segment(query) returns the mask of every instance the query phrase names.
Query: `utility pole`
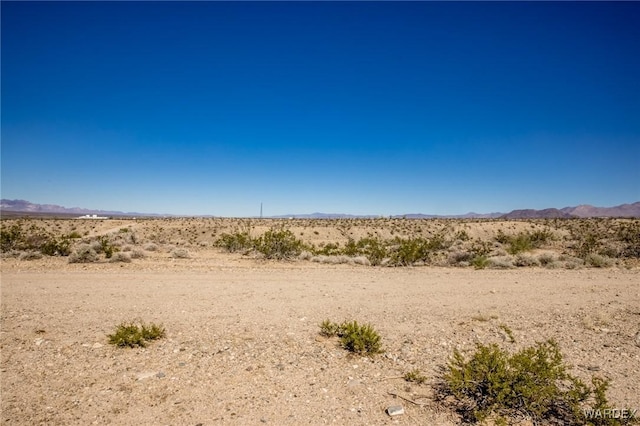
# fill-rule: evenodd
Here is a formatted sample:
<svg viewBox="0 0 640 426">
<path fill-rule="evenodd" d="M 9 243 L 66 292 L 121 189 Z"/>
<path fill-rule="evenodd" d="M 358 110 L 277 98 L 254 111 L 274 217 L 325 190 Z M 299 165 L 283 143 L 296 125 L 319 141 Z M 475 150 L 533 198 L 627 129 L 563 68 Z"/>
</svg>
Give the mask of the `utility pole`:
<svg viewBox="0 0 640 426">
<path fill-rule="evenodd" d="M 260 218 L 263 218 L 263 205 L 261 201 L 260 210 Z"/>
</svg>

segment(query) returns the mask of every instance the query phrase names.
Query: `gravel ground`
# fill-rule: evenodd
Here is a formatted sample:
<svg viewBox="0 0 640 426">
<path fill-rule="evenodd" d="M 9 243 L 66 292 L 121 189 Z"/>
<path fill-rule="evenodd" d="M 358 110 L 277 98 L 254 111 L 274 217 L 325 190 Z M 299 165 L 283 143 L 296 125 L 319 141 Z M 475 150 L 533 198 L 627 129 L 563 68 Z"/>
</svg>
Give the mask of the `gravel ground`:
<svg viewBox="0 0 640 426">
<path fill-rule="evenodd" d="M 538 268 L 507 270 L 480 270 L 426 267 L 406 268 L 383 268 L 292 262 L 268 262 L 211 252 L 184 259 L 141 259 L 129 264 L 69 264 L 62 258 L 45 258 L 29 262 L 7 259 L 2 262 L 1 347 L 2 424 L 45 424 L 49 425 L 90 424 L 144 425 L 281 424 L 459 424 L 459 416 L 433 401 L 433 385 L 454 348 L 471 352 L 476 342 L 493 343 L 514 350 L 554 337 L 575 375 L 587 379 L 595 374 L 612 380 L 608 396 L 613 406 L 640 408 L 640 270 L 617 269 L 550 270 Z M 319 336 L 319 323 L 326 319 L 338 322 L 349 320 L 372 324 L 380 333 L 385 352 L 369 358 L 352 355 L 339 347 L 337 340 Z M 132 320 L 160 323 L 166 327 L 167 337 L 144 348 L 126 349 L 109 346 L 107 337 L 120 322 Z M 417 368 L 429 379 L 422 385 L 407 382 L 400 376 Z M 391 417 L 384 411 L 392 405 L 402 405 L 405 414 Z M 511 344 L 501 325 L 512 329 L 516 342 Z"/>
</svg>

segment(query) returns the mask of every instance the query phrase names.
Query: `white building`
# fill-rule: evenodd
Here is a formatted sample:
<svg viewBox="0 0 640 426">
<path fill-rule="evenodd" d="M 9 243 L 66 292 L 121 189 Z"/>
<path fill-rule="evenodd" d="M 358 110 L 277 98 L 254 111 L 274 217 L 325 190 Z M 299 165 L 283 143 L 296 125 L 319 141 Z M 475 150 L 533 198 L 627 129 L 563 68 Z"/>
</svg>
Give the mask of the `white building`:
<svg viewBox="0 0 640 426">
<path fill-rule="evenodd" d="M 108 217 L 104 217 L 98 216 L 95 214 L 91 215 L 86 215 L 78 217 L 77 219 L 96 219 L 101 220 L 108 219 Z"/>
</svg>

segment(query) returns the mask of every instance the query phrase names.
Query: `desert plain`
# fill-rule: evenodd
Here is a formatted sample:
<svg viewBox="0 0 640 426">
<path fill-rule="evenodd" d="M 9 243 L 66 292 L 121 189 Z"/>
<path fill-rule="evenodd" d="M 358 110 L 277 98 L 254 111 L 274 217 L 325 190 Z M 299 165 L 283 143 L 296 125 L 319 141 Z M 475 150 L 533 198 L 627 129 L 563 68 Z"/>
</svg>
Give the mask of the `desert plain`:
<svg viewBox="0 0 640 426">
<path fill-rule="evenodd" d="M 3 231 L 17 224 L 24 233 L 39 231 L 51 235 L 74 235 L 71 249 L 107 240 L 123 257 L 100 255 L 91 262 L 69 262 L 71 256 L 40 256 L 14 250 L 3 252 L 1 271 L 0 377 L 2 425 L 91 425 L 336 424 L 384 425 L 388 424 L 453 425 L 463 422 L 459 414 L 437 400 L 434 390 L 455 348 L 467 355 L 479 344 L 495 343 L 512 352 L 552 338 L 557 341 L 572 374 L 588 382 L 593 375 L 610 380 L 607 394 L 613 407 L 640 409 L 640 269 L 636 257 L 623 255 L 636 246 L 638 219 L 545 221 L 365 219 L 315 220 L 225 219 L 2 219 Z M 311 253 L 309 247 L 345 246 L 350 240 L 408 238 L 416 236 L 447 241 L 427 258 L 405 266 L 391 266 L 385 259 L 372 265 L 365 257 Z M 256 238 L 271 229 L 286 229 L 306 244 L 299 254 L 287 259 L 269 259 L 250 249 L 229 252 L 218 243 L 223 235 L 243 233 Z M 367 357 L 342 349 L 337 339 L 319 335 L 321 321 L 370 323 L 380 334 L 383 352 Z M 111 345 L 107 336 L 121 323 L 130 321 L 162 324 L 167 336 L 142 347 L 124 348 Z M 514 254 L 503 235 L 517 235 L 544 229 L 551 237 L 542 244 Z M 422 383 L 409 382 L 402 376 L 417 369 L 427 380 Z M 387 408 L 401 405 L 405 414 L 390 417 Z M 526 418 L 513 420 L 522 424 L 533 424 Z"/>
</svg>

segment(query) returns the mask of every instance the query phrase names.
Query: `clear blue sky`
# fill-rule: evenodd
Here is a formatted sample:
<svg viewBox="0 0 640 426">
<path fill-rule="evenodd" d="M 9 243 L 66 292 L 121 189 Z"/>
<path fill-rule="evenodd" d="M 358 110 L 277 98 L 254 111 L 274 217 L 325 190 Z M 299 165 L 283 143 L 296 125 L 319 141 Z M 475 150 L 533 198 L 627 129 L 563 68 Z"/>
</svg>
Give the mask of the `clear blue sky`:
<svg viewBox="0 0 640 426">
<path fill-rule="evenodd" d="M 569 206 L 585 203 L 606 207 L 640 199 L 640 3 L 456 2 L 2 2 L 2 159 L 2 198 L 100 209 L 192 215 L 256 216 L 263 201 L 265 215 L 320 212 L 384 215 L 410 213 L 452 214 Z"/>
</svg>

